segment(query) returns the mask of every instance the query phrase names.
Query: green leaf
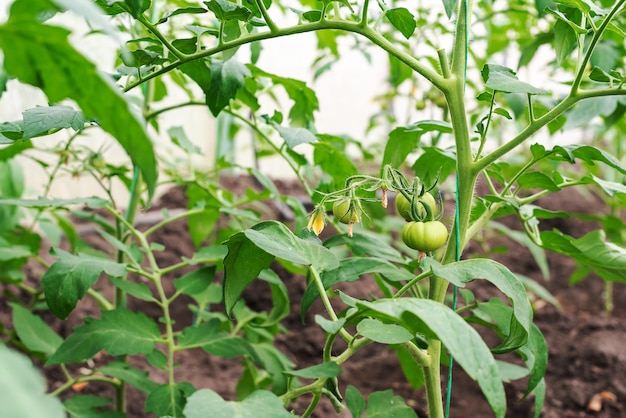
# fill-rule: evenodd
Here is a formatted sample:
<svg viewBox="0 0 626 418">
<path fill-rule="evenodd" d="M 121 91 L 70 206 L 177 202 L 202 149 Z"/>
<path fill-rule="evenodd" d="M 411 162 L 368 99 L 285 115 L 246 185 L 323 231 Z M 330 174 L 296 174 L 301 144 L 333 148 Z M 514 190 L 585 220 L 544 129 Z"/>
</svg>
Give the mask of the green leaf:
<svg viewBox="0 0 626 418">
<path fill-rule="evenodd" d="M 588 164 L 593 166 L 595 161 L 602 162 L 612 168 L 617 169 L 621 174 L 626 174 L 626 166 L 621 163 L 618 159 L 608 152 L 596 147 L 588 145 L 570 144 L 571 145 L 559 146 L 555 146 L 550 152 L 549 158 L 555 159 L 560 158 L 574 164 L 578 158 Z"/>
<path fill-rule="evenodd" d="M 247 65 L 254 77 L 267 77 L 276 85 L 282 86 L 289 97 L 294 103 L 289 113 L 290 122 L 290 126 L 295 127 L 299 127 L 312 128 L 314 120 L 314 112 L 319 110 L 319 103 L 315 91 L 310 88 L 302 81 L 291 78 L 282 77 L 263 71 L 253 65 Z"/>
<path fill-rule="evenodd" d="M 309 130 L 305 128 L 299 127 L 294 128 L 288 127 L 284 127 L 277 124 L 273 124 L 289 148 L 293 148 L 298 145 L 312 143 L 317 141 L 317 137 Z"/>
<path fill-rule="evenodd" d="M 240 402 L 226 401 L 220 397 L 217 393 L 209 389 L 201 389 L 190 396 L 184 409 L 185 418 L 205 418 L 209 416 L 212 418 L 256 418 L 261 417 L 284 418 L 293 418 L 293 415 L 284 409 L 282 401 L 275 395 L 268 391 L 256 391 L 251 394 Z"/>
<path fill-rule="evenodd" d="M 167 132 L 171 139 L 173 143 L 179 147 L 188 154 L 202 154 L 201 149 L 190 141 L 186 135 L 183 127 L 179 126 L 175 126 L 170 128 L 169 128 Z"/>
<path fill-rule="evenodd" d="M 117 250 L 125 254 L 132 260 L 136 263 L 141 263 L 142 255 L 137 250 L 130 247 L 126 244 L 121 241 L 114 236 L 103 230 L 98 229 L 97 232 L 110 244 Z"/>
<path fill-rule="evenodd" d="M 69 98 L 77 103 L 87 119 L 96 119 L 101 127 L 115 138 L 122 146 L 136 165 L 140 168 L 151 196 L 156 185 L 157 173 L 156 160 L 151 140 L 148 136 L 143 123 L 112 81 L 102 74 L 95 65 L 74 49 L 68 41 L 69 31 L 63 28 L 42 24 L 34 14 L 29 18 L 11 16 L 0 28 L 0 47 L 4 54 L 4 66 L 7 72 L 25 83 L 41 88 L 47 96 L 49 101 L 54 103 Z M 22 2 L 28 3 L 24 0 L 17 0 L 14 5 Z M 94 92 L 98 93 L 98 99 L 94 100 Z"/>
<path fill-rule="evenodd" d="M 579 267 L 585 269 L 591 269 L 603 279 L 609 281 L 626 282 L 626 249 L 613 243 L 606 241 L 604 231 L 597 230 L 587 234 L 578 240 L 570 236 L 555 230 L 553 231 L 545 231 L 541 233 L 541 238 L 544 248 L 573 257 L 576 261 Z"/>
<path fill-rule="evenodd" d="M 582 184 L 595 184 L 599 186 L 608 196 L 622 195 L 626 195 L 626 185 L 621 183 L 608 181 L 604 180 L 592 175 L 582 177 L 580 180 Z M 621 198 L 624 200 L 624 197 Z"/>
<path fill-rule="evenodd" d="M 252 14 L 252 12 L 247 8 L 236 4 L 236 3 L 226 0 L 212 0 L 208 2 L 204 2 L 211 11 L 213 11 L 216 16 L 219 20 L 237 20 L 247 22 Z"/>
<path fill-rule="evenodd" d="M 33 145 L 31 141 L 23 141 L 20 140 L 13 142 L 8 146 L 0 149 L 0 162 L 6 161 L 12 158 L 26 150 L 33 148 Z M 2 133 L 0 130 L 0 142 L 2 138 Z"/>
<path fill-rule="evenodd" d="M 385 10 L 385 15 L 390 22 L 396 29 L 400 31 L 405 38 L 408 39 L 412 36 L 416 28 L 417 24 L 415 17 L 409 12 L 409 10 L 403 7 Z"/>
<path fill-rule="evenodd" d="M 0 381 L 0 403 L 2 407 L 2 415 L 9 417 L 32 418 L 66 418 L 61 402 L 57 398 L 46 394 L 46 382 L 44 378 L 27 357 L 9 349 L 4 345 L 0 345 Z"/>
<path fill-rule="evenodd" d="M 608 116 L 614 112 L 619 103 L 619 97 L 598 97 L 585 99 L 576 105 L 571 111 L 567 113 L 567 121 L 562 129 L 571 129 L 589 125 L 590 122 L 595 118 L 599 116 Z"/>
<path fill-rule="evenodd" d="M 112 15 L 129 12 L 136 13 L 132 16 L 136 18 L 139 13 L 142 13 L 150 7 L 150 0 L 94 0 L 107 14 Z M 123 6 L 118 3 L 124 4 Z"/>
<path fill-rule="evenodd" d="M 591 57 L 590 62 L 595 68 L 599 68 L 610 71 L 618 67 L 619 60 L 621 59 L 622 54 L 620 49 L 612 40 L 601 40 L 596 46 Z"/>
<path fill-rule="evenodd" d="M 360 418 L 365 410 L 366 406 L 366 403 L 364 398 L 357 388 L 349 384 L 346 388 L 345 397 L 346 405 L 351 414 L 353 418 Z"/>
<path fill-rule="evenodd" d="M 569 23 L 560 19 L 553 25 L 554 38 L 553 42 L 555 51 L 557 56 L 557 61 L 558 65 L 562 65 L 565 60 L 570 56 L 577 44 L 577 36 L 576 32 Z"/>
<path fill-rule="evenodd" d="M 427 299 L 404 298 L 391 300 L 383 299 L 374 302 L 356 301 L 356 305 L 359 310 L 355 317 L 372 317 L 385 321 L 397 322 L 413 333 L 419 332 L 440 340 L 454 358 L 472 379 L 476 380 L 497 418 L 503 418 L 506 412 L 506 398 L 497 364 L 492 354 L 480 335 L 460 316 L 443 304 Z"/>
<path fill-rule="evenodd" d="M 451 18 L 457 6 L 458 2 L 458 0 L 443 0 L 443 3 L 447 17 Z"/>
<path fill-rule="evenodd" d="M 251 228 L 232 236 L 227 242 L 228 253 L 224 261 L 225 272 L 223 288 L 226 311 L 230 314 L 234 306 L 244 289 L 259 275 L 260 271 L 268 268 L 275 257 L 301 265 L 312 265 L 321 270 L 332 269 L 338 265 L 338 261 L 334 253 L 321 245 L 318 241 L 298 238 L 282 223 L 274 221 L 267 221 L 258 224 Z"/>
<path fill-rule="evenodd" d="M 107 410 L 101 410 L 100 408 L 111 404 L 113 399 L 107 398 L 103 398 L 93 395 L 76 394 L 64 402 L 63 406 L 69 414 L 71 418 L 124 418 L 125 414 L 117 411 Z"/>
<path fill-rule="evenodd" d="M 178 292 L 190 296 L 201 306 L 205 306 L 208 304 L 213 302 L 213 290 L 212 286 L 215 276 L 216 266 L 206 266 L 188 273 L 174 280 L 174 286 Z"/>
<path fill-rule="evenodd" d="M 496 360 L 499 370 L 501 378 L 504 382 L 508 383 L 517 380 L 521 379 L 528 376 L 529 372 L 525 367 L 520 366 L 516 364 L 503 361 Z"/>
<path fill-rule="evenodd" d="M 97 371 L 109 376 L 119 379 L 129 384 L 147 394 L 155 390 L 158 386 L 158 384 L 149 378 L 149 373 L 146 371 L 133 368 L 131 365 L 123 362 L 113 361 L 106 365 L 98 368 Z"/>
<path fill-rule="evenodd" d="M 178 349 L 185 349 L 200 347 L 206 351 L 216 356 L 227 358 L 232 358 L 244 355 L 248 355 L 258 361 L 258 356 L 248 341 L 237 335 L 233 335 L 221 330 L 221 322 L 215 318 L 214 319 L 196 326 L 185 328 L 178 339 Z"/>
<path fill-rule="evenodd" d="M 244 85 L 244 78 L 250 76 L 250 72 L 247 67 L 240 63 L 236 59 L 232 58 L 224 62 L 214 60 L 211 64 L 211 74 L 210 83 L 206 92 L 206 97 L 207 103 L 213 115 L 217 116 L 221 111 L 225 107 L 230 103 L 230 100 L 235 98 L 238 92 Z M 227 3 L 234 5 L 234 3 L 228 2 Z"/>
<path fill-rule="evenodd" d="M 60 258 L 44 274 L 41 281 L 48 305 L 53 313 L 58 317 L 62 319 L 66 318 L 76 305 L 77 301 L 82 299 L 89 289 L 98 279 L 103 272 L 114 277 L 122 277 L 126 272 L 126 266 L 107 259 L 84 254 L 74 255 L 59 249 L 52 249 L 51 254 Z"/>
<path fill-rule="evenodd" d="M 0 65 L 0 99 L 5 92 L 6 92 L 6 88 L 7 84 L 10 79 L 10 77 L 2 67 Z"/>
<path fill-rule="evenodd" d="M 524 286 L 518 278 L 503 265 L 493 260 L 483 259 L 464 260 L 453 264 L 442 265 L 430 258 L 425 258 L 423 262 L 437 276 L 449 281 L 462 289 L 467 283 L 479 278 L 487 280 L 496 286 L 511 302 L 514 314 L 511 318 L 510 331 L 503 344 L 491 350 L 495 353 L 502 353 L 511 351 L 520 347 L 528 340 L 533 314 L 531 305 Z"/>
<path fill-rule="evenodd" d="M 534 172 L 527 172 L 521 175 L 518 179 L 518 184 L 520 188 L 526 188 L 530 189 L 534 188 L 538 188 L 550 191 L 557 191 L 562 190 L 550 177 L 543 173 L 538 171 Z"/>
<path fill-rule="evenodd" d="M 149 394 L 145 403 L 145 408 L 146 412 L 152 412 L 157 417 L 163 418 L 172 417 L 184 417 L 183 410 L 186 406 L 188 398 L 195 392 L 195 388 L 189 383 L 185 382 L 181 382 L 172 386 L 165 384 L 160 386 Z"/>
<path fill-rule="evenodd" d="M 417 390 L 423 387 L 425 382 L 423 368 L 417 364 L 411 353 L 402 345 L 397 345 L 389 347 L 395 351 L 404 375 L 408 383 L 412 389 Z"/>
<path fill-rule="evenodd" d="M 347 155 L 345 151 L 345 147 L 340 147 L 326 141 L 321 141 L 313 144 L 314 152 L 313 154 L 314 164 L 318 166 L 327 174 L 332 177 L 333 182 L 342 188 L 346 178 L 358 173 L 358 169 Z M 326 136 L 323 136 L 324 139 L 330 139 Z"/>
<path fill-rule="evenodd" d="M 525 396 L 528 396 L 540 383 L 544 377 L 547 369 L 549 351 L 545 339 L 538 328 L 532 324 L 528 340 L 526 344 L 520 347 L 517 351 L 523 358 L 530 373 L 528 384 Z M 513 315 L 512 307 L 507 306 L 500 298 L 493 298 L 484 303 L 479 303 L 477 308 L 473 310 L 473 314 L 482 321 L 494 324 L 498 334 L 502 336 L 510 334 L 510 319 Z"/>
<path fill-rule="evenodd" d="M 127 5 L 131 15 L 135 18 L 137 18 L 142 12 L 146 10 L 142 8 L 143 0 L 124 0 L 126 4 Z"/>
<path fill-rule="evenodd" d="M 228 253 L 224 261 L 225 272 L 223 290 L 223 297 L 226 310 L 229 314 L 245 289 L 259 274 L 263 270 L 269 267 L 271 263 L 274 259 L 273 255 L 258 247 L 241 232 L 231 237 L 227 243 L 228 249 Z"/>
<path fill-rule="evenodd" d="M 434 131 L 444 133 L 451 133 L 452 129 L 450 124 L 446 122 L 433 120 L 421 121 L 409 126 L 395 128 L 389 135 L 389 138 L 386 144 L 383 159 L 382 166 L 388 165 L 397 168 L 403 163 L 408 155 L 416 149 L 419 144 L 421 136 L 426 133 Z"/>
<path fill-rule="evenodd" d="M 335 235 L 327 239 L 324 243 L 326 247 L 331 248 L 340 245 L 345 245 L 353 251 L 354 255 L 369 256 L 389 261 L 402 263 L 406 261 L 398 250 L 394 248 L 385 241 L 383 237 L 369 232 L 355 232 L 351 238 L 346 234 L 341 234 Z"/>
<path fill-rule="evenodd" d="M 160 332 L 156 323 L 141 312 L 133 312 L 125 308 L 118 308 L 114 310 L 102 311 L 100 320 L 91 318 L 87 318 L 84 325 L 75 328 L 73 333 L 68 337 L 48 361 L 47 365 L 71 362 L 80 362 L 92 358 L 97 352 L 104 350 L 113 355 L 125 355 L 148 354 L 154 349 L 156 341 L 160 339 Z"/>
<path fill-rule="evenodd" d="M 4 122 L 0 124 L 0 144 L 12 144 L 16 141 L 22 139 L 23 135 L 23 121 L 17 121 L 15 122 Z"/>
<path fill-rule="evenodd" d="M 151 291 L 145 283 L 137 283 L 121 278 L 109 277 L 109 279 L 114 286 L 122 290 L 128 294 L 136 298 L 141 300 L 150 302 L 155 301 Z"/>
<path fill-rule="evenodd" d="M 393 391 L 390 389 L 376 392 L 371 393 L 368 397 L 367 402 L 367 408 L 365 418 L 417 418 L 415 411 L 411 407 L 407 405 L 402 397 L 393 395 Z"/>
<path fill-rule="evenodd" d="M 33 255 L 32 251 L 28 247 L 24 246 L 13 246 L 9 247 L 0 247 L 0 262 L 10 261 L 11 260 L 27 258 Z"/>
<path fill-rule="evenodd" d="M 357 324 L 357 330 L 359 334 L 373 341 L 384 344 L 400 344 L 409 341 L 413 339 L 413 335 L 404 328 L 395 324 L 386 324 L 378 320 L 369 318 L 365 318 Z"/>
<path fill-rule="evenodd" d="M 157 25 L 167 22 L 170 18 L 177 15 L 186 14 L 202 14 L 207 12 L 207 10 L 203 8 L 199 7 L 185 7 L 183 8 L 179 8 L 169 12 L 160 19 L 157 23 Z"/>
<path fill-rule="evenodd" d="M 293 376 L 309 379 L 328 378 L 336 377 L 340 375 L 342 371 L 341 367 L 336 363 L 332 361 L 331 361 L 297 370 L 285 371 L 284 373 L 288 375 Z"/>
<path fill-rule="evenodd" d="M 81 130 L 84 126 L 85 120 L 81 112 L 76 110 L 69 106 L 61 105 L 48 106 L 50 107 L 39 106 L 35 108 L 29 109 L 23 112 L 24 126 L 23 141 L 50 131 L 65 128 L 71 128 L 77 131 Z"/>
<path fill-rule="evenodd" d="M 591 0 L 558 0 L 557 2 L 560 4 L 575 8 L 583 11 L 592 15 L 601 16 L 607 13 L 603 8 L 599 7 Z"/>
<path fill-rule="evenodd" d="M 415 171 L 415 175 L 421 178 L 424 183 L 429 185 L 434 184 L 440 179 L 448 178 L 451 174 L 455 172 L 456 164 L 456 159 L 455 150 L 452 148 L 428 147 L 422 148 L 423 153 L 415 162 L 411 168 Z"/>
<path fill-rule="evenodd" d="M 320 315 L 316 314 L 314 318 L 316 323 L 326 332 L 332 334 L 336 334 L 344 325 L 346 321 L 345 318 L 340 319 L 335 321 L 328 320 Z"/>
<path fill-rule="evenodd" d="M 266 320 L 264 321 L 263 326 L 268 326 L 276 324 L 290 314 L 291 310 L 289 295 L 287 287 L 276 273 L 269 269 L 263 271 L 259 274 L 259 278 L 264 281 L 270 286 L 272 294 L 272 308 Z"/>
<path fill-rule="evenodd" d="M 486 64 L 483 68 L 481 72 L 486 87 L 498 91 L 508 93 L 519 93 L 535 95 L 548 93 L 548 91 L 534 87 L 527 83 L 521 81 L 516 77 L 516 73 L 511 68 L 493 64 Z"/>
<path fill-rule="evenodd" d="M 30 311 L 18 304 L 14 303 L 9 303 L 13 311 L 13 326 L 19 338 L 28 350 L 44 354 L 46 358 L 52 355 L 62 343 L 63 339 L 57 334 L 50 327 L 41 317 L 34 314 Z"/>
</svg>

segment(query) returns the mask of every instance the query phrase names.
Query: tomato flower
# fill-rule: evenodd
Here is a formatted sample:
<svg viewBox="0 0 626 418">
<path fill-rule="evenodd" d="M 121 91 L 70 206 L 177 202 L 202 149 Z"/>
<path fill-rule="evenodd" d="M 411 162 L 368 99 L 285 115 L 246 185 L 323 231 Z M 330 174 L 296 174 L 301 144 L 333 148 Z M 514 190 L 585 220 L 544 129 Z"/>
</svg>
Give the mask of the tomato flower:
<svg viewBox="0 0 626 418">
<path fill-rule="evenodd" d="M 316 208 L 310 217 L 308 224 L 307 229 L 312 230 L 317 236 L 321 233 L 324 228 L 325 224 L 324 215 L 323 211 L 318 208 Z"/>
</svg>

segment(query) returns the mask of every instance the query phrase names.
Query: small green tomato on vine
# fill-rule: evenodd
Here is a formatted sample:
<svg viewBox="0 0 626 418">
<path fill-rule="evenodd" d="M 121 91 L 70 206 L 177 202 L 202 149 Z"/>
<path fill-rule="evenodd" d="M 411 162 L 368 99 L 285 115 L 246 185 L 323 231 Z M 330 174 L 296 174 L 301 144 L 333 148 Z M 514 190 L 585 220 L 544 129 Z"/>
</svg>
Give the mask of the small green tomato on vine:
<svg viewBox="0 0 626 418">
<path fill-rule="evenodd" d="M 336 219 L 340 222 L 348 225 L 348 236 L 352 237 L 352 228 L 354 224 L 360 222 L 359 216 L 356 208 L 353 204 L 350 198 L 346 197 L 333 202 L 333 214 Z"/>
</svg>

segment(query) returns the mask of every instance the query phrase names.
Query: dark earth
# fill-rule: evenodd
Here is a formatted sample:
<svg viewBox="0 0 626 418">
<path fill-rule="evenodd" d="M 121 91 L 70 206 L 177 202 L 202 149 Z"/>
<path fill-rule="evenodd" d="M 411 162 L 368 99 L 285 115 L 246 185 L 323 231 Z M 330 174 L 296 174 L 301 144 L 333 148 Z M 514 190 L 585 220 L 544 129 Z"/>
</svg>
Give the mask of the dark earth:
<svg viewBox="0 0 626 418">
<path fill-rule="evenodd" d="M 617 282 L 614 287 L 615 308 L 610 318 L 604 314 L 604 281 L 593 275 L 574 286 L 569 286 L 569 278 L 575 267 L 573 260 L 552 253 L 548 254 L 550 280 L 546 282 L 529 251 L 505 237 L 500 237 L 490 245 L 505 245 L 509 249 L 493 257 L 514 271 L 534 279 L 546 288 L 561 304 L 558 308 L 540 299 L 534 299 L 535 321 L 547 340 L 550 350 L 548 370 L 546 375 L 547 393 L 542 418 L 592 417 L 601 418 L 626 417 L 626 285 Z M 339 381 L 342 392 L 349 385 L 356 386 L 365 396 L 371 392 L 390 388 L 416 410 L 419 417 L 426 417 L 424 392 L 412 390 L 407 384 L 393 352 L 381 345 L 369 345 L 344 364 Z M 314 304 L 303 325 L 299 318 L 299 302 L 305 287 L 304 278 L 280 273 L 289 289 L 292 303 L 292 315 L 282 322 L 289 332 L 278 337 L 276 343 L 292 360 L 298 369 L 320 362 L 324 339 L 323 333 L 313 320 L 315 313 L 323 314 L 320 304 Z M 177 353 L 176 381 L 189 381 L 197 388 L 211 388 L 227 399 L 235 399 L 235 387 L 241 371 L 238 359 L 229 360 L 210 356 L 200 349 Z M 459 369 L 454 368 L 451 417 L 494 417 L 476 384 Z M 159 253 L 162 265 L 177 263 L 181 256 L 191 256 L 195 250 L 186 233 L 187 224 L 183 221 L 168 225 L 154 236 L 154 240 L 166 246 L 168 251 Z M 575 213 L 595 214 L 605 210 L 599 199 L 568 190 L 553 195 L 538 204 L 543 207 Z M 522 400 L 526 381 L 522 380 L 506 384 L 509 408 L 506 418 L 525 418 L 533 416 L 533 398 Z M 98 316 L 98 309 L 89 298 L 85 298 L 65 322 L 48 315 L 43 317 L 64 337 L 87 316 Z M 591 222 L 556 219 L 541 224 L 542 229 L 556 228 L 575 237 L 579 237 L 599 226 Z M 253 289 L 245 294 L 246 302 L 255 309 L 267 309 L 271 300 L 268 290 L 255 283 Z M 129 417 L 153 417 L 143 412 L 144 393 L 131 389 L 129 395 Z M 184 192 L 176 187 L 163 196 L 157 207 L 182 208 L 185 204 Z M 377 291 L 374 282 L 364 279 L 342 289 L 354 296 L 366 296 Z M 192 316 L 184 300 L 173 306 L 172 316 L 181 326 L 189 324 Z M 51 391 L 66 381 L 59 367 L 44 368 Z M 131 298 L 129 307 L 156 318 L 161 313 L 155 307 Z M 476 280 L 471 287 L 479 301 L 496 295 L 494 290 Z M 328 402 L 322 402 L 313 417 L 351 417 L 347 410 L 337 416 Z M 151 369 L 141 359 L 131 359 L 133 364 L 151 371 L 151 379 L 165 384 L 166 378 L 163 371 Z M 10 311 L 3 297 L 0 301 L 0 320 L 10 328 Z M 110 394 L 106 388 L 91 383 L 82 393 Z M 96 246 L 106 248 L 97 235 L 85 230 L 85 237 Z M 244 190 L 251 183 L 240 179 L 227 185 L 232 189 Z M 300 193 L 295 186 L 278 182 L 283 193 Z M 139 221 L 149 224 L 156 213 L 141 214 Z M 293 407 L 296 413 L 302 413 L 307 404 L 305 399 Z M 477 245 L 467 249 L 466 256 L 481 254 Z M 516 219 L 503 219 L 504 223 L 514 227 Z M 277 210 L 276 219 L 284 219 L 285 214 Z M 107 361 L 105 356 L 95 362 Z M 40 271 L 30 276 L 40 276 Z"/>
</svg>

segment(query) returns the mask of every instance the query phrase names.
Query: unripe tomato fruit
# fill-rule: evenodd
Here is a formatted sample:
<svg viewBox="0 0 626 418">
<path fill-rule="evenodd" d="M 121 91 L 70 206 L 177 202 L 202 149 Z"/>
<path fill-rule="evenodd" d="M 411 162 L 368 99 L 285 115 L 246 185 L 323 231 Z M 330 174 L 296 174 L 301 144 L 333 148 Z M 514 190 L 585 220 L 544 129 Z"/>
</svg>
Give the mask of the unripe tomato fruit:
<svg viewBox="0 0 626 418">
<path fill-rule="evenodd" d="M 438 221 L 429 221 L 425 222 L 409 222 L 403 226 L 401 235 L 404 243 L 409 247 L 424 252 L 433 251 L 441 247 L 446 243 L 448 236 L 448 230 L 442 222 Z"/>
<path fill-rule="evenodd" d="M 396 197 L 396 207 L 398 214 L 408 221 L 412 221 L 411 210 L 411 202 L 404 197 L 401 193 L 398 193 Z M 437 211 L 437 204 L 433 195 L 427 192 L 419 198 L 429 205 L 432 214 L 435 215 Z M 423 216 L 425 216 L 426 212 L 424 208 L 419 206 L 418 202 L 418 213 Z"/>
<path fill-rule="evenodd" d="M 355 209 L 351 208 L 351 200 L 348 198 L 344 198 L 334 202 L 333 207 L 333 214 L 336 219 L 340 222 L 346 224 L 351 223 L 358 223 L 359 219 Z"/>
</svg>

